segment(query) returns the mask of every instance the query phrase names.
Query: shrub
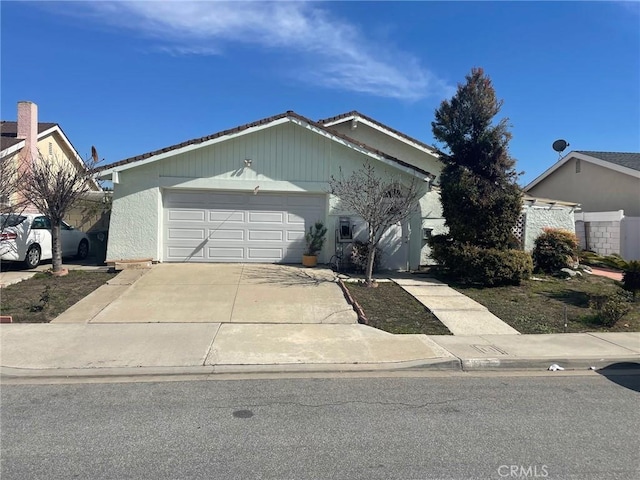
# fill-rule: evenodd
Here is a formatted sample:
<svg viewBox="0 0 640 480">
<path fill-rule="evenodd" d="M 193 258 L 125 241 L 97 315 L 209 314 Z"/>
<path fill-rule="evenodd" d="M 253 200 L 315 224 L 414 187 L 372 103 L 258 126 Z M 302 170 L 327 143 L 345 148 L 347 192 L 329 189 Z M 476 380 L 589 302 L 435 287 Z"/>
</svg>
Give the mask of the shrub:
<svg viewBox="0 0 640 480">
<path fill-rule="evenodd" d="M 622 281 L 625 289 L 633 292 L 635 298 L 640 290 L 640 261 L 636 260 L 632 260 L 627 263 L 627 267 L 624 269 Z"/>
<path fill-rule="evenodd" d="M 369 244 L 362 241 L 354 241 L 352 245 L 351 254 L 351 263 L 356 272 L 365 272 L 367 265 L 369 249 Z M 381 251 L 377 247 L 374 258 L 373 271 L 375 274 L 379 269 Z"/>
<path fill-rule="evenodd" d="M 526 252 L 519 250 L 509 250 L 487 249 L 467 244 L 459 244 L 446 235 L 438 235 L 433 237 L 429 243 L 432 249 L 432 256 L 455 279 L 464 283 L 479 283 L 487 286 L 510 285 L 518 285 L 521 281 L 530 277 L 533 267 L 531 256 Z"/>
<path fill-rule="evenodd" d="M 607 327 L 612 327 L 625 315 L 630 311 L 629 299 L 628 295 L 620 291 L 612 294 L 603 294 L 591 296 L 589 306 L 596 311 L 596 321 L 601 325 Z"/>
<path fill-rule="evenodd" d="M 578 241 L 576 235 L 569 231 L 557 229 L 546 228 L 542 234 L 535 240 L 535 244 L 533 252 L 533 261 L 536 271 L 540 271 L 548 273 L 556 272 L 564 268 L 571 267 L 575 264 L 577 257 Z"/>
</svg>

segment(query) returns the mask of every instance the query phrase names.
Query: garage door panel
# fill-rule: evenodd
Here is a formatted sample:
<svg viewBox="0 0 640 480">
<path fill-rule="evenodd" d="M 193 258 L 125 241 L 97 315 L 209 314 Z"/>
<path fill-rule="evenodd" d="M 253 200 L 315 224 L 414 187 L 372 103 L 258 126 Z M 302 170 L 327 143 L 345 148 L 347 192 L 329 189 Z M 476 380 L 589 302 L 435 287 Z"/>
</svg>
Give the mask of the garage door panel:
<svg viewBox="0 0 640 480">
<path fill-rule="evenodd" d="M 226 230 L 220 229 L 215 230 L 210 230 L 208 236 L 209 239 L 213 241 L 218 240 L 228 240 L 243 241 L 245 237 L 245 230 L 232 229 Z"/>
<path fill-rule="evenodd" d="M 240 262 L 299 263 L 305 248 L 304 233 L 314 222 L 325 218 L 326 196 L 317 194 L 251 193 L 191 191 L 187 192 L 166 190 L 163 199 L 165 207 L 164 246 L 164 261 L 187 262 Z"/>
<path fill-rule="evenodd" d="M 282 225 L 284 222 L 284 212 L 270 212 L 252 211 L 248 211 L 248 223 L 268 223 Z"/>
<path fill-rule="evenodd" d="M 172 228 L 168 230 L 168 239 L 188 239 L 203 240 L 205 237 L 205 233 L 204 229 L 182 229 Z"/>
<path fill-rule="evenodd" d="M 212 261 L 234 261 L 237 259 L 243 259 L 244 253 L 244 249 L 241 247 L 232 248 L 234 247 L 207 247 L 208 258 Z"/>
<path fill-rule="evenodd" d="M 245 220 L 245 212 L 240 211 L 228 210 L 218 210 L 216 211 L 210 211 L 208 215 L 208 222 L 243 223 Z"/>
<path fill-rule="evenodd" d="M 170 221 L 187 222 L 194 222 L 198 221 L 203 222 L 206 216 L 204 210 L 186 210 L 170 209 L 168 213 L 168 217 Z"/>
<path fill-rule="evenodd" d="M 251 229 L 248 233 L 248 240 L 253 241 L 275 241 L 282 242 L 284 235 L 282 231 L 276 230 L 255 230 Z"/>
<path fill-rule="evenodd" d="M 305 232 L 306 231 L 299 231 L 287 230 L 286 234 L 286 238 L 287 242 L 294 242 L 298 241 L 300 242 L 304 242 Z"/>
</svg>

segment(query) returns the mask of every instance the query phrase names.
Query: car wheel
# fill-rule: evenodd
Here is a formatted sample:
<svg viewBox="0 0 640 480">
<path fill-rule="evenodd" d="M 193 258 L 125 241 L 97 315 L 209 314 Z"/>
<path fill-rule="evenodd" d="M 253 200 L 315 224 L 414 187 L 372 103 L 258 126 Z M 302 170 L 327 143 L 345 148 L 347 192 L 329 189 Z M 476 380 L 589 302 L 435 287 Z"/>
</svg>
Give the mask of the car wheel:
<svg viewBox="0 0 640 480">
<path fill-rule="evenodd" d="M 25 257 L 24 263 L 27 269 L 31 269 L 35 268 L 40 264 L 41 256 L 41 251 L 38 246 L 32 245 L 28 250 Z"/>
<path fill-rule="evenodd" d="M 85 259 L 88 257 L 89 251 L 89 245 L 88 243 L 84 238 L 80 243 L 78 247 L 77 254 L 77 258 L 81 260 Z"/>
</svg>

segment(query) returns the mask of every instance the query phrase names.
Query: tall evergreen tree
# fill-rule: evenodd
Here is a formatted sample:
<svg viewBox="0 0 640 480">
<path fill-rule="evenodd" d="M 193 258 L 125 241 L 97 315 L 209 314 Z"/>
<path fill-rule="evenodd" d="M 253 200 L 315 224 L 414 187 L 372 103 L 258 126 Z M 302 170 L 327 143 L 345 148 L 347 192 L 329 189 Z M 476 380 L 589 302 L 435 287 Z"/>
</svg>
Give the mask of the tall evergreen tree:
<svg viewBox="0 0 640 480">
<path fill-rule="evenodd" d="M 466 77 L 466 84 L 458 86 L 457 92 L 452 99 L 443 101 L 436 113 L 432 128 L 435 139 L 446 145 L 448 151 L 443 157 L 445 164 L 441 178 L 441 201 L 450 239 L 459 244 L 469 244 L 484 248 L 507 250 L 512 244 L 512 230 L 520 214 L 522 193 L 517 183 L 518 175 L 515 170 L 515 162 L 508 152 L 508 144 L 511 138 L 506 117 L 493 125 L 494 118 L 501 109 L 502 101 L 497 99 L 491 81 L 481 68 L 474 68 Z"/>
</svg>

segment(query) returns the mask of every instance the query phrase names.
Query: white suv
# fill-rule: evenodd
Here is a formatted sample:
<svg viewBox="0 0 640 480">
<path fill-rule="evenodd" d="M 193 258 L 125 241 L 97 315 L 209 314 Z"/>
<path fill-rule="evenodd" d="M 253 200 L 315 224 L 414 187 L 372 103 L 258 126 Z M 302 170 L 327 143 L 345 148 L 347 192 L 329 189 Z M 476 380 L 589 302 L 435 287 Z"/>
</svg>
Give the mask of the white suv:
<svg viewBox="0 0 640 480">
<path fill-rule="evenodd" d="M 8 261 L 23 262 L 27 268 L 36 268 L 42 260 L 52 259 L 52 244 L 51 223 L 48 217 L 41 214 L 0 214 L 0 261 Z M 86 258 L 89 253 L 89 239 L 87 235 L 63 222 L 61 228 L 62 256 L 67 257 L 74 256 L 80 259 Z"/>
</svg>

